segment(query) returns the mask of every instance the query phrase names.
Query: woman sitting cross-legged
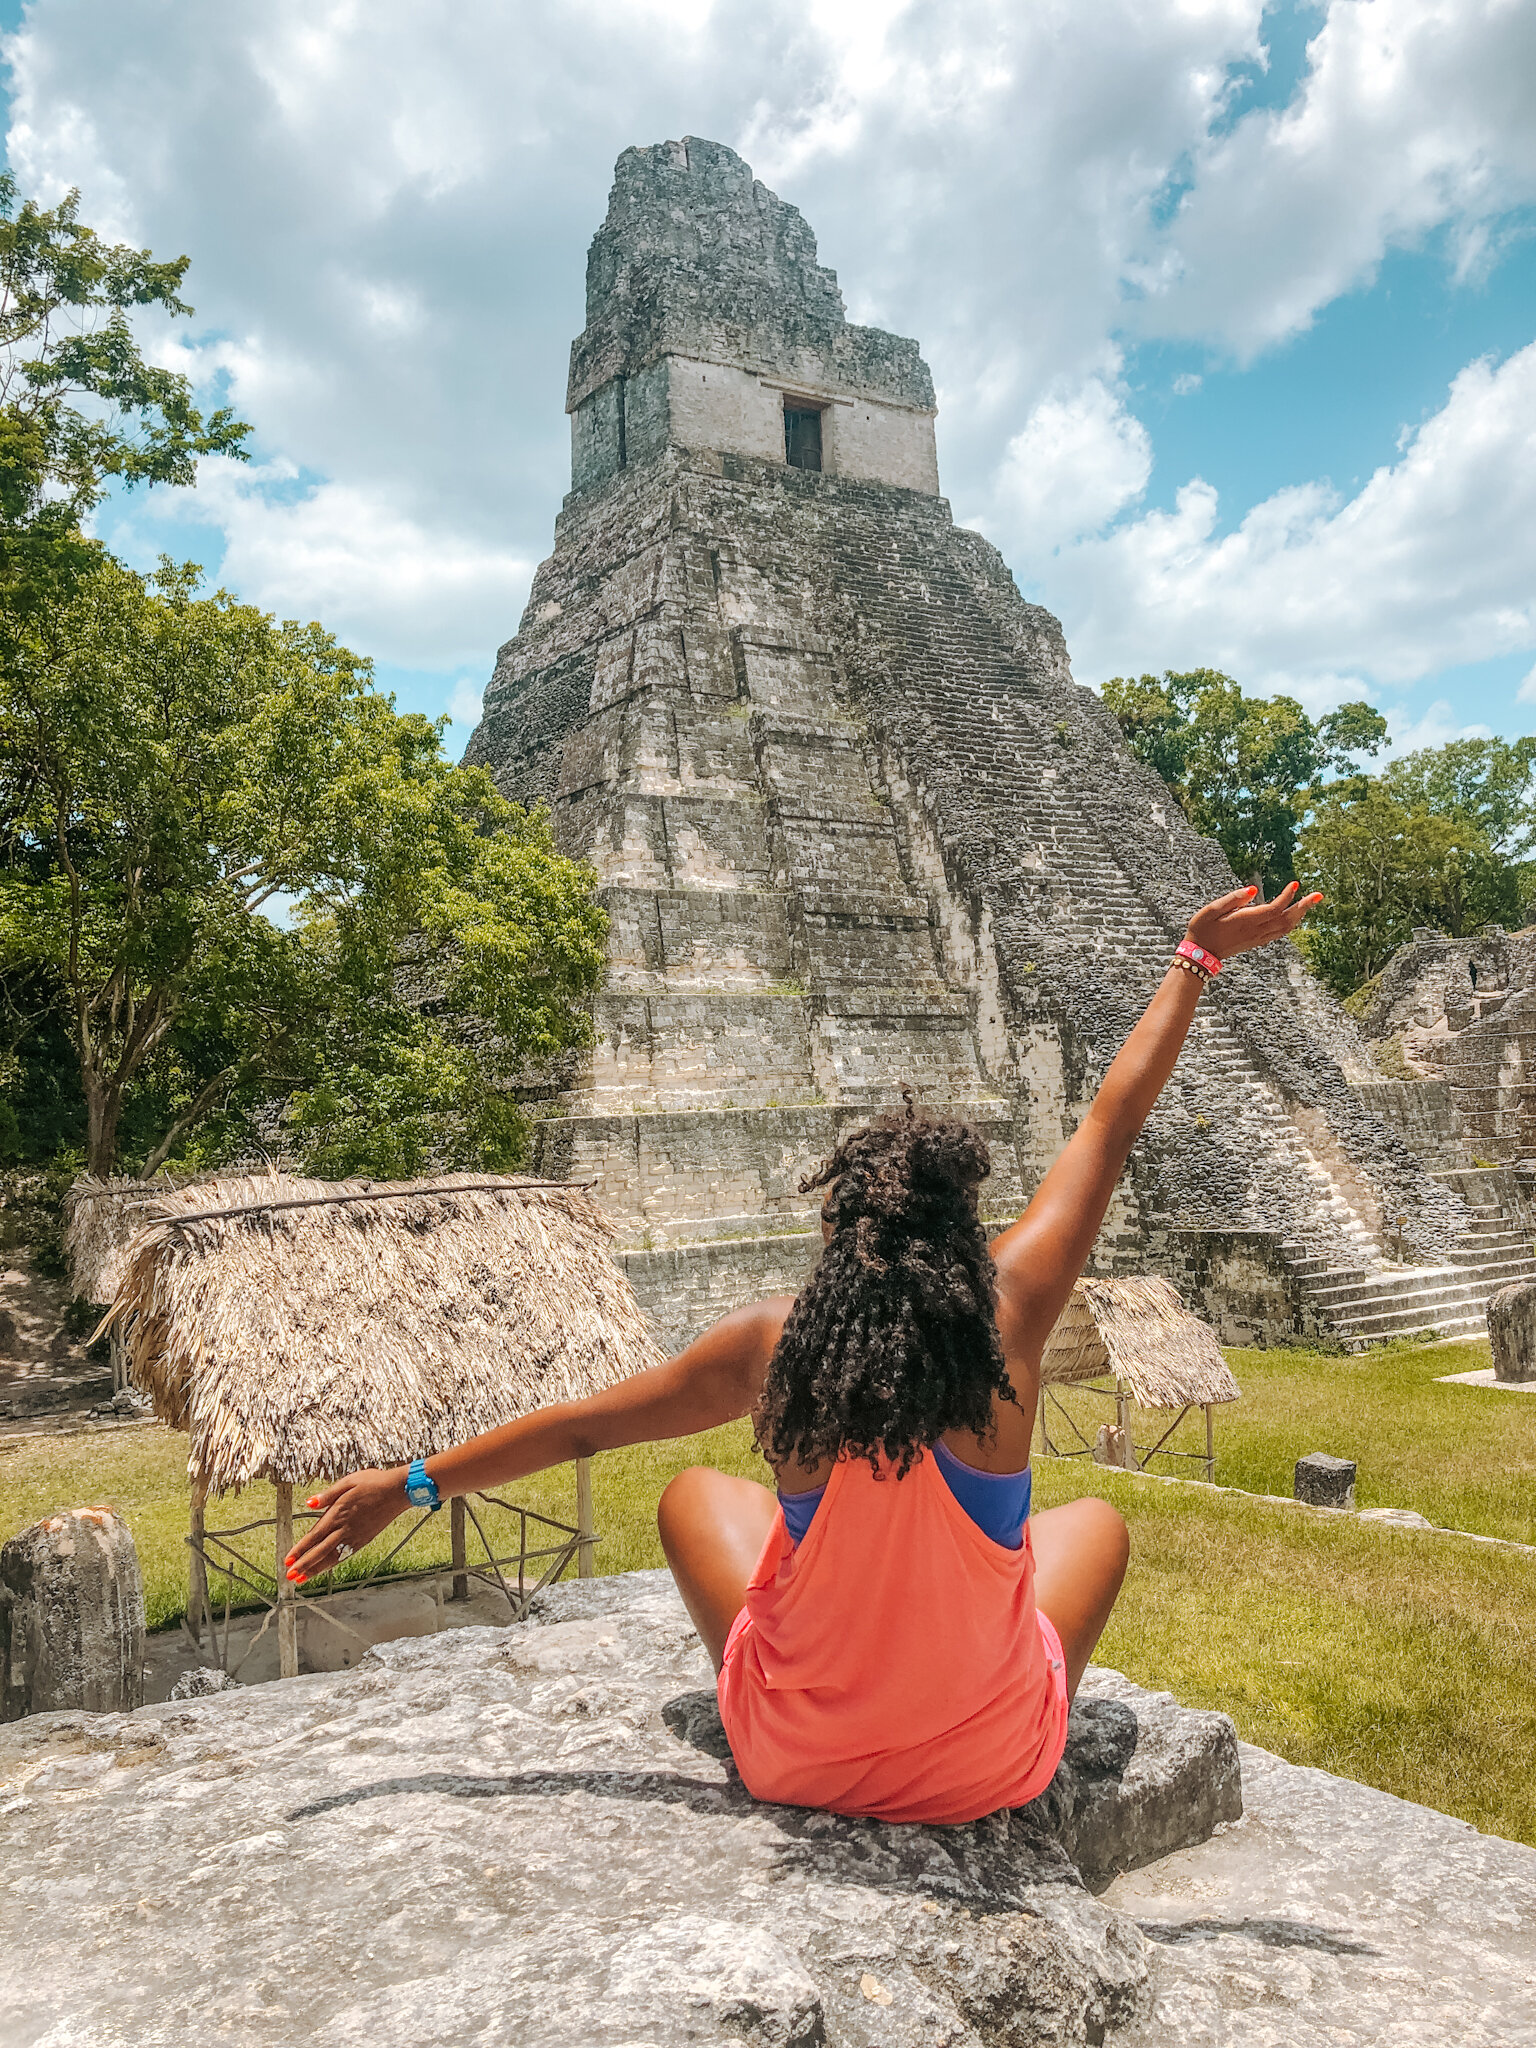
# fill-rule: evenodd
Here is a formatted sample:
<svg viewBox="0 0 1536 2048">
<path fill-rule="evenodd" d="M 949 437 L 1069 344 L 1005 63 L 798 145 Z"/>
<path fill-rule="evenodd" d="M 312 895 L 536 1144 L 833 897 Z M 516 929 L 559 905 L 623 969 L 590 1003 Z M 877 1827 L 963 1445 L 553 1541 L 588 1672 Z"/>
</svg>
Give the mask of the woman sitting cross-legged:
<svg viewBox="0 0 1536 2048">
<path fill-rule="evenodd" d="M 743 1782 L 756 1797 L 902 1821 L 958 1823 L 1033 1799 L 1049 1783 L 1064 1750 L 1069 1703 L 1117 1596 L 1127 1562 L 1127 1530 L 1115 1509 L 1092 1497 L 1031 1516 L 1029 1455 L 1043 1348 L 1087 1257 L 1131 1146 L 1179 1057 L 1203 984 L 1227 957 L 1292 932 L 1312 903 L 1291 886 L 1268 906 L 1242 890 L 1201 909 L 1159 989 L 1107 1073 L 1097 1097 L 1021 1218 L 987 1247 L 977 1210 L 988 1148 L 967 1124 L 907 1107 L 848 1134 L 805 1188 L 824 1187 L 822 1262 L 798 1296 L 765 1301 L 725 1317 L 667 1363 L 591 1397 L 525 1417 L 412 1467 L 355 1474 L 319 1496 L 320 1515 L 290 1556 L 290 1576 L 302 1581 L 373 1538 L 415 1498 L 480 1491 L 554 1464 L 643 1441 L 685 1436 L 750 1414 L 778 1491 L 698 1466 L 673 1479 L 659 1501 L 660 1536 L 672 1572 L 717 1671 L 721 1714 Z"/>
</svg>

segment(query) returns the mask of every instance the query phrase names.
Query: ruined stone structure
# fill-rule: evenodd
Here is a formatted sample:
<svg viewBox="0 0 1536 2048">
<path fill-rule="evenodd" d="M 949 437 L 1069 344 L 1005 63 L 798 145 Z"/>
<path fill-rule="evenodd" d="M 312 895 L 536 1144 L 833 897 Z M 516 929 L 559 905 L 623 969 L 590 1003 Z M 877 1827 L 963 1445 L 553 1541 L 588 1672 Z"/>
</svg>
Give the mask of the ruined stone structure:
<svg viewBox="0 0 1536 2048">
<path fill-rule="evenodd" d="M 545 1078 L 538 1169 L 590 1180 L 625 1230 L 630 1277 L 671 1340 L 756 1292 L 797 1286 L 819 1241 L 798 1179 L 848 1122 L 896 1099 L 902 1084 L 977 1121 L 994 1148 L 988 1213 L 1013 1214 L 1058 1151 L 1159 976 L 1192 908 L 1234 882 L 1215 844 L 1195 836 L 1163 786 L 1131 758 L 1097 696 L 1073 683 L 1059 622 L 1021 597 L 996 550 L 954 521 L 938 489 L 932 383 L 914 342 L 850 324 L 806 223 L 723 146 L 695 139 L 625 152 L 589 259 L 587 325 L 571 354 L 573 482 L 517 637 L 503 648 L 467 758 L 488 763 L 509 796 L 552 805 L 561 847 L 594 863 L 613 926 L 590 1058 Z M 1095 1253 L 1100 1270 L 1162 1270 L 1237 1340 L 1337 1330 L 1348 1340 L 1478 1320 L 1488 1285 L 1521 1271 L 1479 1247 L 1507 1219 L 1475 1213 L 1359 1091 L 1378 1076 L 1353 1025 L 1284 947 L 1233 965 L 1203 1004 L 1187 1053 L 1136 1154 Z"/>
<path fill-rule="evenodd" d="M 1536 929 L 1511 933 L 1492 925 L 1473 937 L 1455 940 L 1433 930 L 1420 931 L 1395 954 L 1371 988 L 1360 1026 L 1377 1064 L 1418 1085 L 1424 1103 L 1425 1143 L 1439 1139 L 1458 1155 L 1470 1153 L 1501 1167 L 1536 1158 Z"/>
</svg>

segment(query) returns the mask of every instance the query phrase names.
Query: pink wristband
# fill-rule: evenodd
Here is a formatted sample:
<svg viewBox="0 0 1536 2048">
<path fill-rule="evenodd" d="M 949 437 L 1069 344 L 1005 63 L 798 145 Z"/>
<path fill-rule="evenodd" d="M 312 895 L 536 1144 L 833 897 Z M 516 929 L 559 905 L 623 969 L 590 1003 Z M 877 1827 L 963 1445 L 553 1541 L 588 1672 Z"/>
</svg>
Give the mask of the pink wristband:
<svg viewBox="0 0 1536 2048">
<path fill-rule="evenodd" d="M 1184 958 L 1192 961 L 1213 976 L 1221 972 L 1223 963 L 1220 958 L 1191 940 L 1185 937 L 1176 948 L 1176 958 Z"/>
</svg>

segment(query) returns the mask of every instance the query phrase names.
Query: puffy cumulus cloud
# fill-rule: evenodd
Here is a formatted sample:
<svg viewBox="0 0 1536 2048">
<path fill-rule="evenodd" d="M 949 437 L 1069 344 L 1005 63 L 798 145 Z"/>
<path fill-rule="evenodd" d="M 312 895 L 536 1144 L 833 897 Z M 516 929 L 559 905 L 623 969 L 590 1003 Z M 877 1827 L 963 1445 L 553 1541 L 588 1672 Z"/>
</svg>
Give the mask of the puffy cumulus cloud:
<svg viewBox="0 0 1536 2048">
<path fill-rule="evenodd" d="M 402 510 L 395 495 L 375 485 L 330 481 L 305 484 L 286 461 L 246 467 L 227 460 L 204 462 L 197 493 L 162 494 L 157 509 L 220 527 L 226 543 L 219 579 L 243 598 L 283 617 L 317 618 L 346 642 L 401 667 L 445 668 L 470 663 L 513 631 L 534 566 L 531 560 L 441 519 L 429 526 Z M 137 559 L 152 552 L 128 515 L 107 537 L 116 550 Z"/>
<path fill-rule="evenodd" d="M 1180 490 L 1173 511 L 1153 510 L 1059 554 L 1051 568 L 1052 597 L 1063 612 L 1081 676 L 1211 663 L 1254 685 L 1284 683 L 1335 702 L 1350 672 L 1388 683 L 1410 681 L 1442 668 L 1536 645 L 1536 585 L 1531 574 L 1530 535 L 1536 528 L 1536 343 L 1498 365 L 1477 361 L 1457 375 L 1442 409 L 1405 440 L 1398 462 L 1378 470 L 1356 496 L 1344 501 L 1318 483 L 1280 492 L 1251 509 L 1232 531 L 1221 532 L 1216 491 L 1197 478 Z"/>
<path fill-rule="evenodd" d="M 1064 544 L 1100 531 L 1144 490 L 1151 470 L 1151 439 L 1102 377 L 1092 377 L 1070 391 L 1049 395 L 1034 408 L 1021 431 L 1010 440 L 996 482 L 994 519 L 1005 524 L 1013 546 L 1036 561 Z"/>
<path fill-rule="evenodd" d="M 919 336 L 936 372 L 942 471 L 958 506 L 1032 561 L 1057 550 L 1048 595 L 1102 618 L 1135 590 L 1150 604 L 1146 638 L 1172 637 L 1180 595 L 1192 605 L 1188 641 L 1219 615 L 1270 617 L 1289 561 L 1335 559 L 1351 510 L 1307 492 L 1256 509 L 1232 549 L 1198 485 L 1174 512 L 1093 540 L 1105 520 L 1128 515 L 1147 477 L 1148 441 L 1115 385 L 1116 337 L 1135 329 L 1210 336 L 1238 352 L 1293 329 L 1397 239 L 1448 225 L 1472 253 L 1529 184 L 1532 136 L 1517 116 L 1529 0 L 1330 0 L 1301 88 L 1282 111 L 1241 112 L 1240 70 L 1264 61 L 1264 0 L 1036 0 L 521 0 L 276 0 L 256 11 L 169 0 L 148 12 L 94 0 L 33 0 L 13 38 L 9 158 L 30 190 L 82 186 L 87 218 L 164 253 L 190 250 L 197 323 L 178 356 L 256 426 L 261 459 L 320 480 L 305 492 L 225 479 L 199 495 L 228 538 L 224 578 L 282 612 L 314 608 L 370 651 L 447 670 L 483 635 L 482 662 L 510 629 L 569 472 L 562 404 L 568 344 L 583 322 L 583 261 L 620 148 L 691 132 L 730 142 L 811 221 L 858 317 Z M 1092 568 L 1107 579 L 1097 604 L 1072 579 Z"/>
<path fill-rule="evenodd" d="M 1449 229 L 1457 269 L 1466 272 L 1488 261 L 1505 215 L 1536 197 L 1536 120 L 1532 119 L 1531 82 L 1536 76 L 1536 11 L 1524 0 L 1332 0 L 1308 49 L 1308 70 L 1298 94 L 1282 109 L 1255 109 L 1196 148 L 1186 191 L 1172 220 L 1147 247 L 1139 281 L 1148 295 L 1138 322 L 1148 332 L 1206 336 L 1246 355 L 1305 326 L 1320 307 L 1366 279 L 1390 246 L 1417 243 L 1433 230 Z"/>
<path fill-rule="evenodd" d="M 1404 706 L 1386 706 L 1384 713 L 1388 724 L 1393 758 L 1400 759 L 1419 750 L 1439 748 L 1454 740 L 1491 737 L 1487 725 L 1460 719 L 1447 699 L 1437 699 L 1416 715 Z"/>
</svg>

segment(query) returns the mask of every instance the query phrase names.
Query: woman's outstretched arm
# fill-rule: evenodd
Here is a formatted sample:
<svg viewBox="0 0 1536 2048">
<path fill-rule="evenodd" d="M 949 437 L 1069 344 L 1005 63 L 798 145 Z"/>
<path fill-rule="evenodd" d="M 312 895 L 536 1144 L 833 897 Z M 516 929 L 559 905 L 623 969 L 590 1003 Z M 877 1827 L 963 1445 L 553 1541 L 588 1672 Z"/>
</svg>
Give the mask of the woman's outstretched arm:
<svg viewBox="0 0 1536 2048">
<path fill-rule="evenodd" d="M 1020 1219 L 991 1245 L 998 1274 L 1000 1335 L 1010 1370 L 1028 1376 L 1030 1393 L 1044 1345 L 1086 1261 L 1133 1144 L 1176 1064 L 1202 991 L 1197 977 L 1171 965 L 1151 1002 L 1112 1063 L 1091 1106 Z M 1321 896 L 1300 898 L 1292 882 L 1269 904 L 1255 902 L 1256 889 L 1238 890 L 1204 907 L 1190 920 L 1187 936 L 1222 960 L 1268 944 L 1294 930 Z"/>
<path fill-rule="evenodd" d="M 444 1498 L 511 1482 L 541 1469 L 627 1445 L 690 1435 L 749 1414 L 755 1404 L 791 1301 L 786 1298 L 758 1303 L 723 1318 L 672 1359 L 583 1400 L 553 1405 L 426 1460 L 426 1470 Z M 289 1554 L 290 1576 L 300 1581 L 330 1569 L 338 1561 L 339 1545 L 359 1550 L 406 1510 L 406 1466 L 351 1474 L 316 1497 L 322 1512 Z"/>
</svg>

